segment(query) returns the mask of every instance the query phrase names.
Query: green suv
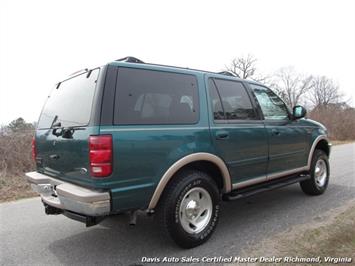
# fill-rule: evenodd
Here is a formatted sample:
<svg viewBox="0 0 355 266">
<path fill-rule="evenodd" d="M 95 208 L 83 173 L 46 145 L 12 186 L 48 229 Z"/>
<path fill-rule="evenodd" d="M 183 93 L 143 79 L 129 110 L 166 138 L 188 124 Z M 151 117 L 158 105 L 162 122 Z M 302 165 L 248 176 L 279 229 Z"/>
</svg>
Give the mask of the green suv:
<svg viewBox="0 0 355 266">
<path fill-rule="evenodd" d="M 190 248 L 204 243 L 215 230 L 219 217 L 221 200 L 229 201 L 299 182 L 302 190 L 309 195 L 320 195 L 326 190 L 329 178 L 329 165 L 328 160 L 330 149 L 326 128 L 317 122 L 303 118 L 307 112 L 302 106 L 295 106 L 291 111 L 278 96 L 262 84 L 238 78 L 227 72 L 215 73 L 191 69 L 145 63 L 133 57 L 127 57 L 90 70 L 86 69 L 58 83 L 50 94 L 41 113 L 32 146 L 32 150 L 37 170 L 26 174 L 28 180 L 40 195 L 47 214 L 61 214 L 84 223 L 88 226 L 95 225 L 108 216 L 128 212 L 134 225 L 138 210 L 155 215 L 174 241 L 183 248 Z"/>
</svg>

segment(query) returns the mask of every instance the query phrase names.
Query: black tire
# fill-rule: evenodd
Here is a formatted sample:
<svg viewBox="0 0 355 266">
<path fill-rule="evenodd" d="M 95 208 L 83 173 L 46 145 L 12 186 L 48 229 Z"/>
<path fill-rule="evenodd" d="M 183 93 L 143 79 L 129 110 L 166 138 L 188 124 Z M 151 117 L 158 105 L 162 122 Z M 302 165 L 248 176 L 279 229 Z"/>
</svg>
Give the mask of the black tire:
<svg viewBox="0 0 355 266">
<path fill-rule="evenodd" d="M 186 249 L 195 247 L 204 243 L 210 238 L 216 227 L 218 222 L 220 207 L 220 197 L 218 188 L 216 183 L 210 176 L 203 172 L 195 170 L 186 170 L 178 173 L 168 185 L 164 192 L 157 209 L 157 216 L 161 225 L 163 226 L 166 232 L 174 241 L 179 246 Z M 186 212 L 181 211 L 180 206 L 184 206 L 185 203 L 192 200 L 194 198 L 187 198 L 191 195 L 188 193 L 197 193 L 202 200 L 202 195 L 206 195 L 204 200 L 208 199 L 208 203 L 212 203 L 212 208 L 204 214 L 201 207 L 192 210 L 201 210 L 202 214 L 197 219 L 204 219 L 204 221 L 205 227 L 200 227 L 202 231 L 194 233 L 188 232 L 184 229 L 184 225 L 186 229 L 187 220 L 180 216 L 183 215 L 187 216 L 189 203 L 184 210 Z M 181 218 L 185 221 L 185 225 L 181 222 Z M 210 197 L 209 199 L 205 192 L 207 192 Z M 192 226 L 189 230 L 195 230 Z M 204 194 L 199 193 L 200 189 Z M 207 216 L 203 218 L 203 215 L 207 215 Z"/>
<path fill-rule="evenodd" d="M 313 155 L 311 164 L 310 173 L 309 173 L 311 178 L 300 182 L 300 185 L 303 192 L 308 195 L 320 195 L 324 193 L 327 188 L 329 181 L 329 175 L 330 171 L 328 157 L 326 153 L 322 150 L 316 149 L 318 150 L 315 150 Z M 323 182 L 319 182 L 319 180 L 317 177 L 316 172 L 317 162 L 318 162 L 320 161 L 324 162 L 326 171 L 325 175 Z"/>
</svg>

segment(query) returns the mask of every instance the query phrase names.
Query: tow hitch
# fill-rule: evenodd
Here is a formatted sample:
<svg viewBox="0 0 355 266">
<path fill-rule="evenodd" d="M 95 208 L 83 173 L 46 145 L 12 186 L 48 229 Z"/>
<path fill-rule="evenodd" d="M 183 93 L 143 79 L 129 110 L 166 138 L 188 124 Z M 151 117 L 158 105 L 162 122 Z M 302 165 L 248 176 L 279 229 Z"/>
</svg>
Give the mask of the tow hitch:
<svg viewBox="0 0 355 266">
<path fill-rule="evenodd" d="M 102 221 L 105 217 L 103 216 L 96 216 L 98 217 L 92 216 L 88 216 L 76 213 L 71 211 L 65 210 L 60 209 L 49 205 L 45 203 L 43 203 L 45 208 L 45 213 L 48 215 L 55 215 L 62 214 L 69 218 L 83 223 L 88 227 L 96 225 Z"/>
<path fill-rule="evenodd" d="M 63 212 L 62 210 L 49 205 L 45 203 L 42 204 L 44 204 L 45 212 L 48 215 L 55 215 L 62 214 Z"/>
</svg>

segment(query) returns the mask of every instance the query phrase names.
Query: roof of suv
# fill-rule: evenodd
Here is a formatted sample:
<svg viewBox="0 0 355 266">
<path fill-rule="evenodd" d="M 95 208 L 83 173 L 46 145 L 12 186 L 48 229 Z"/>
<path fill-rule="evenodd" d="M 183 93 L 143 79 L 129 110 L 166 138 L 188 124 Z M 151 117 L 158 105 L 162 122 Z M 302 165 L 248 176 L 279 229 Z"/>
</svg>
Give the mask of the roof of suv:
<svg viewBox="0 0 355 266">
<path fill-rule="evenodd" d="M 219 77 L 225 79 L 232 79 L 241 81 L 244 80 L 236 76 L 230 75 L 227 72 L 217 73 L 209 71 L 194 69 L 187 68 L 174 66 L 165 65 L 157 64 L 145 63 L 139 60 L 141 62 L 133 62 L 117 60 L 117 61 L 110 62 L 109 65 L 112 65 L 124 67 L 129 67 L 145 69 L 154 70 L 158 70 L 174 72 L 180 73 L 191 74 L 205 74 L 212 75 L 215 77 Z"/>
</svg>

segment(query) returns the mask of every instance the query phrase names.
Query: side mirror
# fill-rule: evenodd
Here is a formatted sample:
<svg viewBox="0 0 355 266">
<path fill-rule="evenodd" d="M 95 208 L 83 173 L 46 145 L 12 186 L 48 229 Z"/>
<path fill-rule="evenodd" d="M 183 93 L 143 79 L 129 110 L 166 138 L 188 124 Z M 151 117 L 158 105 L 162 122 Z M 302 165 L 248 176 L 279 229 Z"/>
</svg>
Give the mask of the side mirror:
<svg viewBox="0 0 355 266">
<path fill-rule="evenodd" d="M 293 109 L 293 118 L 295 119 L 299 119 L 305 117 L 307 112 L 305 108 L 302 106 L 294 106 Z"/>
</svg>

